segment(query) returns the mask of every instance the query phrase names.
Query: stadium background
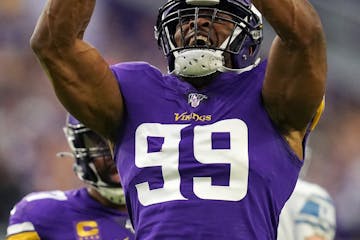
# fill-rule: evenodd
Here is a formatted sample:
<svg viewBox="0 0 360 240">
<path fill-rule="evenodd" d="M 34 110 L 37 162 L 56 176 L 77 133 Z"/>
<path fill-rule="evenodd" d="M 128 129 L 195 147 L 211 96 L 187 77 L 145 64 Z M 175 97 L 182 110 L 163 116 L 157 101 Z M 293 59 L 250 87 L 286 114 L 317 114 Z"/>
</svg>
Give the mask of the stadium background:
<svg viewBox="0 0 360 240">
<path fill-rule="evenodd" d="M 67 189 L 81 186 L 81 182 L 71 173 L 72 161 L 67 159 L 60 159 L 55 156 L 58 151 L 68 150 L 62 130 L 65 119 L 65 110 L 58 102 L 45 75 L 36 61 L 28 42 L 45 0 L 0 0 L 0 7 L 0 221 L 0 238 L 4 237 L 8 215 L 12 205 L 28 192 L 55 189 Z M 321 15 L 328 41 L 328 60 L 329 64 L 328 85 L 326 100 L 326 109 L 318 127 L 309 140 L 312 151 L 312 162 L 306 178 L 325 187 L 335 200 L 338 220 L 337 240 L 360 239 L 360 83 L 360 49 L 359 45 L 360 31 L 360 3 L 356 0 L 341 1 L 337 0 L 310 0 Z M 85 37 L 102 52 L 109 62 L 140 60 L 148 61 L 166 71 L 166 63 L 153 38 L 153 26 L 157 12 L 162 0 L 100 0 Z M 271 28 L 266 25 L 265 42 L 262 53 L 267 54 L 273 35 Z"/>
</svg>

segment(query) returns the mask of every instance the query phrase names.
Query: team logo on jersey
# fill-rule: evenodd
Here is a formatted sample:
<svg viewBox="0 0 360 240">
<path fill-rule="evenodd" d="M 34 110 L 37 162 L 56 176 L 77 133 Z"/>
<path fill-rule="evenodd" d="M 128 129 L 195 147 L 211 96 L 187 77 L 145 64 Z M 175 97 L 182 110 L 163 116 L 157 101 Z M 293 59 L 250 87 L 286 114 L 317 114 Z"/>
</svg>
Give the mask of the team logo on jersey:
<svg viewBox="0 0 360 240">
<path fill-rule="evenodd" d="M 206 100 L 208 97 L 205 95 L 197 93 L 192 93 L 188 94 L 188 102 L 191 106 L 191 107 L 195 108 L 199 106 L 201 101 Z"/>
<path fill-rule="evenodd" d="M 211 121 L 212 117 L 211 115 L 199 115 L 195 113 L 191 113 L 186 112 L 182 113 L 174 113 L 176 122 L 181 121 L 200 121 L 202 122 Z"/>
<path fill-rule="evenodd" d="M 97 240 L 101 240 L 99 233 L 100 233 L 98 225 L 96 221 L 81 221 L 76 224 L 77 240 L 92 240 L 96 239 Z"/>
</svg>

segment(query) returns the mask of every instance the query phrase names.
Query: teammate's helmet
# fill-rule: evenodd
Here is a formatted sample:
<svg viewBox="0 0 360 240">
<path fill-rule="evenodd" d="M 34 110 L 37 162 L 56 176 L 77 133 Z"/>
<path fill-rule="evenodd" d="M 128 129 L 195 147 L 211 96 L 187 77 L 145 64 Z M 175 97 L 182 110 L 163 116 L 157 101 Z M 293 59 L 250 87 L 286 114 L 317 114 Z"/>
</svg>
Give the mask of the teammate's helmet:
<svg viewBox="0 0 360 240">
<path fill-rule="evenodd" d="M 95 158 L 99 158 L 100 157 L 112 159 L 112 153 L 106 140 L 73 117 L 72 115 L 68 114 L 66 120 L 66 125 L 64 128 L 64 132 L 68 143 L 72 152 L 71 154 L 75 160 L 73 167 L 74 171 L 79 178 L 86 183 L 91 185 L 97 189 L 100 194 L 109 200 L 117 204 L 124 204 L 125 202 L 124 195 L 121 184 L 101 177 L 93 162 Z"/>
<path fill-rule="evenodd" d="M 155 36 L 159 46 L 167 57 L 168 63 L 169 71 L 182 76 L 191 77 L 196 77 L 209 75 L 217 71 L 233 71 L 240 72 L 248 70 L 257 65 L 259 61 L 258 57 L 262 40 L 262 18 L 260 12 L 251 4 L 249 0 L 170 0 L 160 8 L 155 30 Z M 210 38 L 212 25 L 217 22 L 224 22 L 231 23 L 233 28 L 227 39 L 219 46 L 212 45 Z M 187 41 L 183 31 L 181 30 L 182 46 L 177 46 L 174 36 L 177 27 L 189 21 L 194 19 L 194 35 L 199 41 L 191 45 Z M 210 31 L 207 35 L 208 40 L 204 40 L 204 36 L 199 37 L 198 24 L 196 20 L 200 18 L 206 18 L 210 23 Z M 231 57 L 232 67 L 230 68 L 224 66 L 224 53 L 228 53 Z"/>
</svg>

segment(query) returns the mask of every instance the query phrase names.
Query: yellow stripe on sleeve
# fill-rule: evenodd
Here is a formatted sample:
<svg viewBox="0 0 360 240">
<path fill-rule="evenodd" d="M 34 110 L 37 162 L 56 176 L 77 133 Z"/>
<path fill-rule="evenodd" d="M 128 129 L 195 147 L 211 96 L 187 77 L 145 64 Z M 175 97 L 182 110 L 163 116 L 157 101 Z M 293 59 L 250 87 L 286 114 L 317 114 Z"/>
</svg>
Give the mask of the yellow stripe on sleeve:
<svg viewBox="0 0 360 240">
<path fill-rule="evenodd" d="M 325 108 L 325 96 L 324 96 L 322 101 L 319 106 L 314 116 L 310 126 L 310 130 L 313 131 L 317 125 L 323 112 Z"/>
<path fill-rule="evenodd" d="M 39 236 L 36 232 L 24 232 L 20 233 L 12 235 L 7 236 L 6 240 L 41 240 Z"/>
</svg>

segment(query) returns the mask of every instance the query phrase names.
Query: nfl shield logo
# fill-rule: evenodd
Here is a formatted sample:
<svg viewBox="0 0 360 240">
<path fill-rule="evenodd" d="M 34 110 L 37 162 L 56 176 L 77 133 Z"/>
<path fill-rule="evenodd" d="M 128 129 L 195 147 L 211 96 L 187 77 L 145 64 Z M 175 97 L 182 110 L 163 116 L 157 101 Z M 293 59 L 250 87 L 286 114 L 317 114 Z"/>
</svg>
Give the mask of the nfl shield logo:
<svg viewBox="0 0 360 240">
<path fill-rule="evenodd" d="M 188 102 L 191 106 L 191 107 L 195 108 L 198 107 L 201 101 L 206 99 L 209 98 L 205 95 L 197 93 L 192 93 L 188 94 Z"/>
</svg>

